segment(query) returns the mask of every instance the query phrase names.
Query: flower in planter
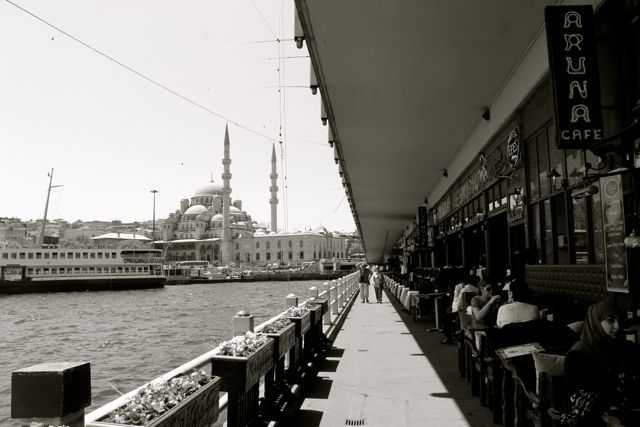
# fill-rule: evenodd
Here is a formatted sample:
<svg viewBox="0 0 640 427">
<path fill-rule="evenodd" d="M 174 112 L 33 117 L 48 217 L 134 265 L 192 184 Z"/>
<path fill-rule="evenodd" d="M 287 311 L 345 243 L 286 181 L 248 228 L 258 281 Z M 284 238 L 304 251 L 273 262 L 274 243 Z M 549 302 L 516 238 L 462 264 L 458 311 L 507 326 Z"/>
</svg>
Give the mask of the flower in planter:
<svg viewBox="0 0 640 427">
<path fill-rule="evenodd" d="M 307 308 L 303 307 L 289 307 L 285 312 L 285 317 L 302 317 L 307 313 L 310 311 Z"/>
<path fill-rule="evenodd" d="M 245 357 L 255 352 L 260 347 L 267 343 L 269 338 L 264 333 L 258 333 L 248 332 L 244 335 L 237 336 L 229 340 L 224 342 L 219 345 L 218 353 L 216 354 L 227 356 Z"/>
<path fill-rule="evenodd" d="M 305 307 L 308 309 L 313 309 L 318 306 L 322 304 L 313 298 L 312 298 L 305 303 Z"/>
<path fill-rule="evenodd" d="M 271 333 L 277 333 L 292 324 L 292 321 L 287 318 L 281 318 L 264 326 L 261 332 L 266 334 Z"/>
<path fill-rule="evenodd" d="M 104 421 L 113 423 L 129 425 L 143 425 L 171 409 L 211 381 L 212 377 L 203 370 L 199 370 L 186 375 L 173 378 L 170 380 L 162 383 L 149 385 L 138 391 L 136 395 L 132 396 L 126 404 L 108 414 Z"/>
</svg>

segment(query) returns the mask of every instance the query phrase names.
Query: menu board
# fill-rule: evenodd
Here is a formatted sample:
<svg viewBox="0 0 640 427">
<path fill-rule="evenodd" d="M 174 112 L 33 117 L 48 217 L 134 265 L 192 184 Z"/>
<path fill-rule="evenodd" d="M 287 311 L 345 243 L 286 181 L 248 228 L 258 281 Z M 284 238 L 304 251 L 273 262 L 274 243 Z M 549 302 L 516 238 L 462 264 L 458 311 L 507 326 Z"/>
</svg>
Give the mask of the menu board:
<svg viewBox="0 0 640 427">
<path fill-rule="evenodd" d="M 629 292 L 626 248 L 624 244 L 625 233 L 624 226 L 624 217 L 623 194 L 621 179 L 620 175 L 614 175 L 612 176 L 600 178 L 601 197 L 602 205 L 605 247 L 605 262 L 606 270 L 607 290 L 613 292 Z"/>
</svg>

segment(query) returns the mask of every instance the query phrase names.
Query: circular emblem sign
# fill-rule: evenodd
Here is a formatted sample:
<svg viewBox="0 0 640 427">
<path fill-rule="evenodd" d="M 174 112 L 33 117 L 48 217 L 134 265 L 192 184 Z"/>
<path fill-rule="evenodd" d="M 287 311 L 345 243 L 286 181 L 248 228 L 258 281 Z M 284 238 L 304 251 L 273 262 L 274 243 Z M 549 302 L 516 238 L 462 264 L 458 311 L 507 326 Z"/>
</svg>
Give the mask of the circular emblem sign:
<svg viewBox="0 0 640 427">
<path fill-rule="evenodd" d="M 520 150 L 519 129 L 516 127 L 509 135 L 507 143 L 507 154 L 509 162 L 512 168 L 515 169 L 518 165 L 520 161 Z"/>
<path fill-rule="evenodd" d="M 618 193 L 619 187 L 618 182 L 614 180 L 610 180 L 605 183 L 604 193 L 605 192 L 606 197 L 614 197 Z"/>
</svg>

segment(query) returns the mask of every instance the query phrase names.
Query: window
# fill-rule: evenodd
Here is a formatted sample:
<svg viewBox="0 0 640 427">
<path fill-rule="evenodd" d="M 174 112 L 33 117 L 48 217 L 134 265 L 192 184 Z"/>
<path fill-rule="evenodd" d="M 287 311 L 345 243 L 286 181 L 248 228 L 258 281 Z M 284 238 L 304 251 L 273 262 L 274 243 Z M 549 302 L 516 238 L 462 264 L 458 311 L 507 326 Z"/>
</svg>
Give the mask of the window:
<svg viewBox="0 0 640 427">
<path fill-rule="evenodd" d="M 40 252 L 36 252 L 36 259 L 42 259 L 42 253 Z"/>
<path fill-rule="evenodd" d="M 91 254 L 90 252 L 90 257 L 91 259 L 95 259 L 96 257 L 96 255 L 93 251 Z"/>
<path fill-rule="evenodd" d="M 102 252 L 98 252 L 97 254 L 97 258 L 100 259 L 104 258 L 103 257 L 103 253 Z"/>
<path fill-rule="evenodd" d="M 117 258 L 117 254 L 116 252 L 112 252 L 111 254 L 111 258 L 113 259 Z"/>
<path fill-rule="evenodd" d="M 30 252 L 29 254 L 28 252 L 28 259 L 33 259 L 34 257 L 34 253 Z M 2 254 L 5 255 L 7 254 Z"/>
<path fill-rule="evenodd" d="M 303 240 L 300 240 L 299 243 L 299 247 L 302 248 L 303 248 L 304 244 Z"/>
<path fill-rule="evenodd" d="M 260 259 L 260 253 L 256 253 L 256 261 L 259 261 Z"/>
<path fill-rule="evenodd" d="M 280 260 L 282 259 L 282 254 L 283 253 L 279 252 L 277 254 L 277 259 Z"/>
<path fill-rule="evenodd" d="M 270 243 L 268 240 L 266 243 L 266 249 L 269 250 L 270 248 Z"/>
<path fill-rule="evenodd" d="M 53 252 L 51 255 L 52 259 L 58 259 L 58 254 L 57 252 Z"/>
<path fill-rule="evenodd" d="M 84 259 L 88 259 L 88 254 L 87 252 L 83 252 L 82 254 L 82 258 Z"/>
<path fill-rule="evenodd" d="M 299 259 L 304 259 L 304 251 L 300 251 Z"/>
<path fill-rule="evenodd" d="M 65 259 L 66 253 L 62 252 L 59 254 L 59 256 L 61 259 Z"/>
<path fill-rule="evenodd" d="M 95 274 L 95 268 L 93 267 L 89 267 L 89 273 L 91 274 Z"/>
<path fill-rule="evenodd" d="M 291 248 L 292 248 L 292 242 L 290 239 L 288 242 L 288 247 Z"/>
<path fill-rule="evenodd" d="M 267 261 L 271 260 L 271 254 L 272 253 L 268 252 L 266 254 L 266 259 Z"/>
<path fill-rule="evenodd" d="M 86 267 L 82 267 L 81 270 L 82 274 L 86 275 L 87 273 L 87 269 Z"/>
<path fill-rule="evenodd" d="M 293 256 L 292 252 L 288 252 L 288 259 L 291 260 L 292 260 Z"/>
<path fill-rule="evenodd" d="M 259 249 L 260 248 L 260 244 L 257 240 L 256 242 L 256 249 Z"/>
<path fill-rule="evenodd" d="M 22 252 L 19 254 L 19 259 L 25 259 L 26 254 Z"/>
<path fill-rule="evenodd" d="M 280 249 L 281 249 L 281 241 L 278 241 L 277 244 L 277 248 Z"/>
<path fill-rule="evenodd" d="M 50 254 L 49 252 L 45 252 L 44 255 L 44 259 L 50 259 Z"/>
</svg>

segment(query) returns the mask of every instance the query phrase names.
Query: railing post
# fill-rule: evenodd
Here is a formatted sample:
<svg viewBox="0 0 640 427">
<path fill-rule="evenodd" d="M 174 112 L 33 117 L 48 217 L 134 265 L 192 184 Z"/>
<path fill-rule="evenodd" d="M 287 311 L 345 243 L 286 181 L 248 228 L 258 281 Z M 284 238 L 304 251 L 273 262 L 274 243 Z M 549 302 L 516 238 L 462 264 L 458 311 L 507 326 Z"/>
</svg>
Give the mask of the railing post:
<svg viewBox="0 0 640 427">
<path fill-rule="evenodd" d="M 325 297 L 326 299 L 327 297 L 328 309 L 324 314 L 323 321 L 324 325 L 331 325 L 331 305 L 330 282 L 324 282 L 323 286 L 323 290 Z"/>
<path fill-rule="evenodd" d="M 242 310 L 235 315 L 232 320 L 232 326 L 233 336 L 243 335 L 247 332 L 254 332 L 254 316 L 249 313 L 248 311 Z"/>
<path fill-rule="evenodd" d="M 338 308 L 338 288 L 336 280 L 332 280 L 331 283 L 331 290 L 330 305 L 332 314 L 336 315 L 337 316 L 339 312 Z"/>
<path fill-rule="evenodd" d="M 298 307 L 298 298 L 294 293 L 287 295 L 285 301 L 285 310 L 291 307 Z"/>
<path fill-rule="evenodd" d="M 52 362 L 32 366 L 17 370 L 12 372 L 11 387 L 11 418 L 20 420 L 21 426 L 42 425 L 63 425 L 71 427 L 84 427 L 84 409 L 91 405 L 91 379 L 89 363 L 60 362 Z"/>
<path fill-rule="evenodd" d="M 314 286 L 313 286 L 309 289 L 309 298 L 318 298 L 318 293 L 319 295 L 318 288 Z"/>
</svg>

